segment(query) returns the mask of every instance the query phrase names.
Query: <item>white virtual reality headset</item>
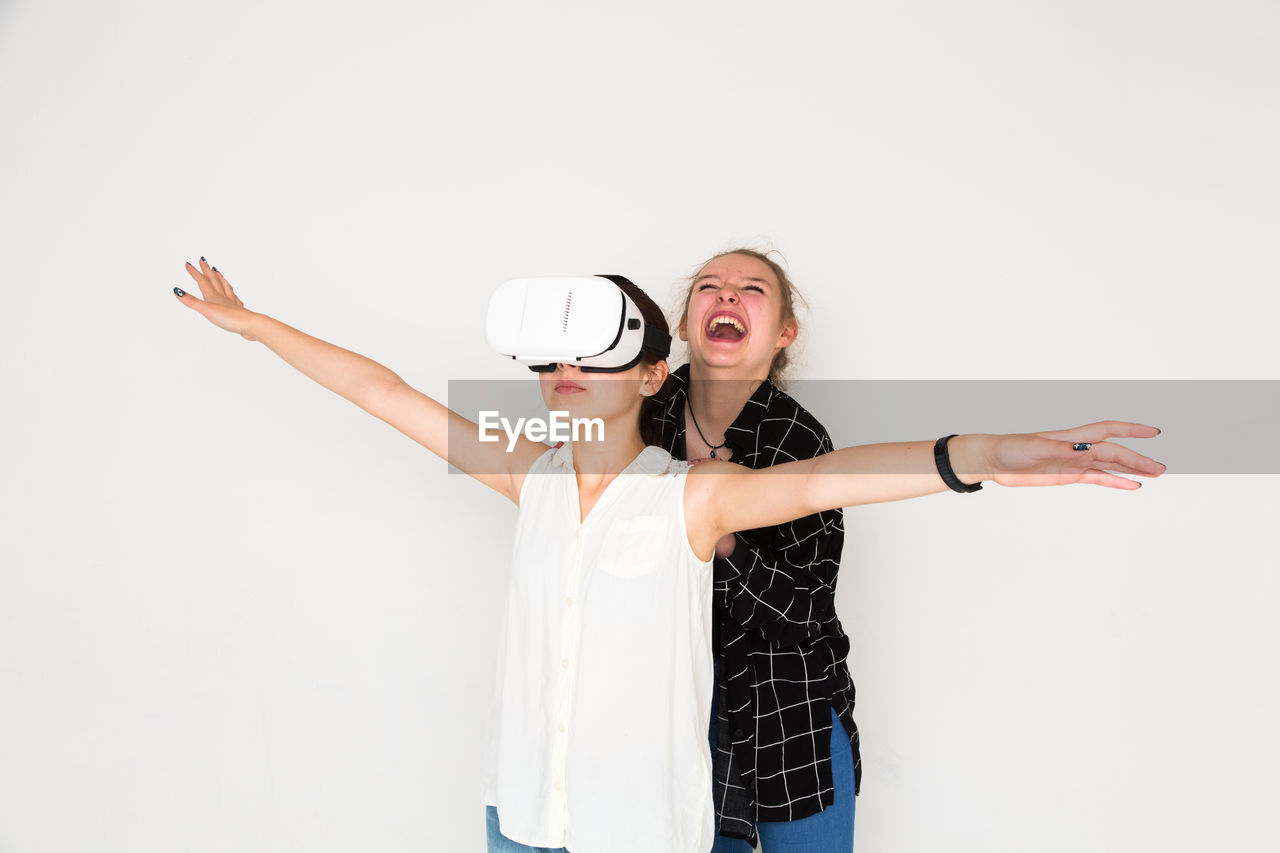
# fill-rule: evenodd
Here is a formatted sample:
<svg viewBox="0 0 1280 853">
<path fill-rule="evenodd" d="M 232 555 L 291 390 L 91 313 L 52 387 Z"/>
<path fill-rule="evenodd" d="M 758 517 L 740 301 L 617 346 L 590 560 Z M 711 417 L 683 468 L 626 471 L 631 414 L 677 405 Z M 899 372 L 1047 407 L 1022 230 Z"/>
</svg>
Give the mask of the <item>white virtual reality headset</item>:
<svg viewBox="0 0 1280 853">
<path fill-rule="evenodd" d="M 646 350 L 663 359 L 670 354 L 671 336 L 646 323 L 636 303 L 620 288 L 634 284 L 620 275 L 600 275 L 580 277 L 512 279 L 500 285 L 490 298 L 486 320 L 486 335 L 489 343 L 498 353 L 528 365 L 534 372 L 550 372 L 560 363 L 578 366 L 583 372 L 622 372 L 638 364 Z"/>
</svg>

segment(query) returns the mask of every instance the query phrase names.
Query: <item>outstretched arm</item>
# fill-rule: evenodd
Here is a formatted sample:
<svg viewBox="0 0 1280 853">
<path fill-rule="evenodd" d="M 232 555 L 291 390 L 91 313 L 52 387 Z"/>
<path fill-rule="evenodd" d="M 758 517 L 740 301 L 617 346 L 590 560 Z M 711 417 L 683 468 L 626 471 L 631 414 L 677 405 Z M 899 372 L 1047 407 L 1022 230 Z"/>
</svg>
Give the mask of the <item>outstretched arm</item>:
<svg viewBox="0 0 1280 853">
<path fill-rule="evenodd" d="M 686 510 L 692 546 L 698 554 L 709 553 L 720 536 L 733 531 L 769 526 L 828 509 L 911 498 L 948 490 L 936 469 L 932 441 L 877 444 L 845 448 L 817 457 L 756 470 L 719 462 L 702 463 L 691 470 L 686 488 Z M 947 446 L 955 475 L 965 484 L 988 480 L 1007 486 L 1037 486 L 1089 483 L 1131 491 L 1142 484 L 1110 471 L 1141 476 L 1159 476 L 1166 466 L 1123 446 L 1106 442 L 1111 437 L 1152 437 L 1160 431 L 1152 426 L 1108 420 L 1068 430 L 1032 434 L 956 436 Z M 1092 443 L 1087 451 L 1072 450 L 1076 442 Z"/>
<path fill-rule="evenodd" d="M 510 453 L 501 443 L 479 441 L 479 426 L 411 387 L 390 369 L 368 358 L 306 334 L 271 317 L 246 309 L 223 275 L 201 258 L 199 268 L 189 263 L 185 266 L 205 298 L 175 291 L 182 302 L 219 327 L 239 334 L 247 340 L 260 341 L 278 356 L 310 378 L 386 422 L 474 478 L 517 502 L 524 476 L 546 446 L 522 436 Z"/>
</svg>

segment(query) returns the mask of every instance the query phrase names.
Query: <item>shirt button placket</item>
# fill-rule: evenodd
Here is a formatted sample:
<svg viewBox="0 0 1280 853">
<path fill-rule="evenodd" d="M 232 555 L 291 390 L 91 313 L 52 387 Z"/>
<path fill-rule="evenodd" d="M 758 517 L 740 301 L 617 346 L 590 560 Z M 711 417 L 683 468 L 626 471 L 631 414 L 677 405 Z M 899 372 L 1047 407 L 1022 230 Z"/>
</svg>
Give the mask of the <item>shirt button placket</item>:
<svg viewBox="0 0 1280 853">
<path fill-rule="evenodd" d="M 575 530 L 575 549 L 574 558 L 567 579 L 561 623 L 561 652 L 559 686 L 555 713 L 554 754 L 552 787 L 559 800 L 560 822 L 567 830 L 567 798 L 565 792 L 565 781 L 568 753 L 568 727 L 571 711 L 570 701 L 577 673 L 577 639 L 579 632 L 577 609 L 573 606 L 581 581 L 584 531 L 580 523 Z"/>
</svg>

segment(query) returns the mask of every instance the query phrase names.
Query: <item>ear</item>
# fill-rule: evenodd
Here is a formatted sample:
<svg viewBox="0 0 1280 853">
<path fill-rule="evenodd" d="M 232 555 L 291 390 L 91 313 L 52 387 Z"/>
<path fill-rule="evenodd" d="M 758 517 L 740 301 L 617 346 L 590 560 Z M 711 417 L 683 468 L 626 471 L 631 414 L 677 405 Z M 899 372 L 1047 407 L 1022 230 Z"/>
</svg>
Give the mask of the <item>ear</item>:
<svg viewBox="0 0 1280 853">
<path fill-rule="evenodd" d="M 798 336 L 798 322 L 793 318 L 785 323 L 780 333 L 776 346 L 780 348 L 788 347 L 794 343 Z"/>
<path fill-rule="evenodd" d="M 688 342 L 687 328 L 686 325 L 687 319 L 687 315 L 681 318 L 678 328 L 678 338 L 682 341 Z"/>
<path fill-rule="evenodd" d="M 661 388 L 669 373 L 669 366 L 667 361 L 664 359 L 648 368 L 642 390 L 642 395 L 647 397 L 656 394 Z"/>
</svg>

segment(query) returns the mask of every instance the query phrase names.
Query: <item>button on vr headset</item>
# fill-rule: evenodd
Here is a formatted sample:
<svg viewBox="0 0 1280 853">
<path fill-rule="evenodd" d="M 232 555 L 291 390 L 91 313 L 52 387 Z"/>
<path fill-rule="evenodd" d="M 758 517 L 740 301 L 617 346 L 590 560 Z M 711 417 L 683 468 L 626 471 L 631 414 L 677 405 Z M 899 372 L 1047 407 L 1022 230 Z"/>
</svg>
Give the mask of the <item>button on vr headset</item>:
<svg viewBox="0 0 1280 853">
<path fill-rule="evenodd" d="M 553 372 L 557 363 L 575 365 L 585 372 L 623 372 L 638 364 L 646 350 L 663 359 L 670 354 L 671 336 L 646 323 L 639 307 L 620 287 L 632 283 L 620 275 L 602 275 L 570 278 L 519 278 L 502 283 L 491 296 L 486 319 L 486 338 L 498 353 L 528 365 L 533 372 Z"/>
</svg>

